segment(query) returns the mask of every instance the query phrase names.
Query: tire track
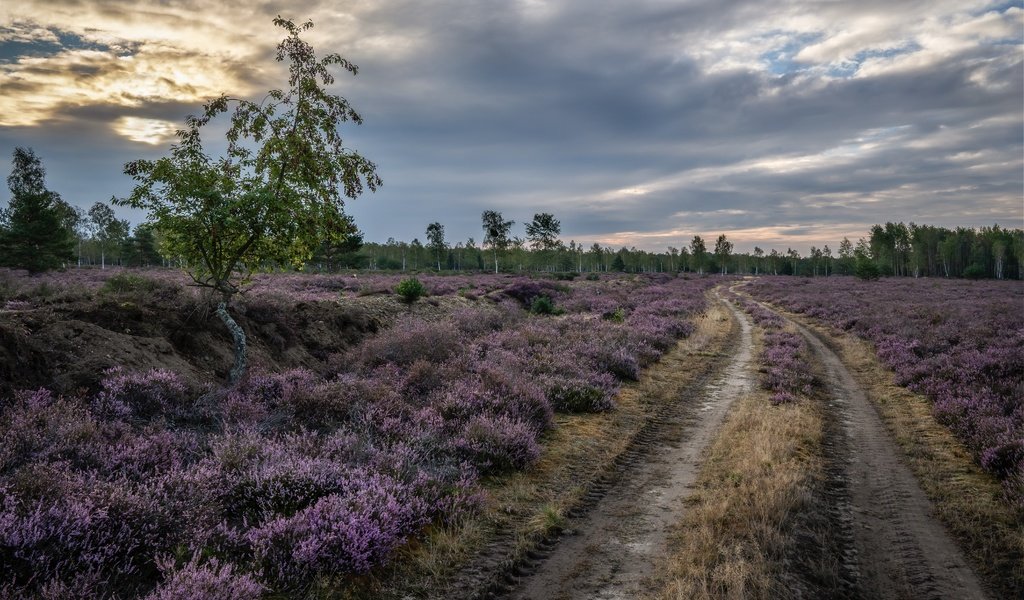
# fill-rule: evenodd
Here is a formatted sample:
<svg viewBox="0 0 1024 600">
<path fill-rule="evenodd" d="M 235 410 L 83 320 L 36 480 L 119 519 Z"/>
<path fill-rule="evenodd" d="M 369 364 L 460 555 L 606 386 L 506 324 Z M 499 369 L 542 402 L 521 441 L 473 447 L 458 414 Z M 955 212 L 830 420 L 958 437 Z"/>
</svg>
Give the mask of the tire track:
<svg viewBox="0 0 1024 600">
<path fill-rule="evenodd" d="M 837 504 L 829 508 L 836 511 L 851 545 L 844 553 L 843 574 L 852 581 L 856 596 L 885 599 L 963 599 L 986 598 L 983 588 L 956 545 L 932 513 L 933 508 L 908 467 L 901 462 L 899 451 L 863 390 L 839 358 L 814 331 L 790 319 L 785 319 L 796 327 L 825 369 L 826 383 L 831 400 L 828 405 L 839 424 L 838 433 L 843 437 L 830 445 L 836 465 L 843 467 L 843 474 L 829 473 L 833 477 L 845 477 L 845 481 L 837 484 Z"/>
<path fill-rule="evenodd" d="M 703 387 L 697 397 L 702 400 L 688 424 L 679 416 L 665 418 L 658 429 L 649 433 L 643 457 L 631 457 L 627 464 L 633 466 L 616 485 L 597 490 L 588 499 L 594 503 L 589 513 L 580 516 L 574 530 L 566 534 L 532 573 L 522 569 L 516 574 L 522 578 L 508 596 L 515 599 L 557 600 L 633 598 L 640 595 L 644 581 L 651 575 L 656 559 L 665 553 L 670 527 L 677 522 L 698 473 L 702 452 L 713 438 L 734 400 L 753 387 L 751 326 L 747 316 L 719 297 L 739 325 L 739 340 L 722 374 Z"/>
</svg>

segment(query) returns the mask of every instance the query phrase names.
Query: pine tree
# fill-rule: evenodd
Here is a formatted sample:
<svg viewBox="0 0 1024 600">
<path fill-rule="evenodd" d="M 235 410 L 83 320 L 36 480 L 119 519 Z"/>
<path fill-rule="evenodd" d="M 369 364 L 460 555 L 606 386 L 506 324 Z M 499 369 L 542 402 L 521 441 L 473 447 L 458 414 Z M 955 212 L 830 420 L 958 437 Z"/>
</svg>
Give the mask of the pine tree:
<svg viewBox="0 0 1024 600">
<path fill-rule="evenodd" d="M 7 180 L 11 195 L 9 207 L 0 214 L 0 264 L 16 268 L 22 268 L 34 273 L 62 267 L 65 263 L 73 258 L 74 236 L 70 223 L 74 210 L 55 193 L 46 189 L 44 183 L 45 170 L 32 149 L 15 148 L 12 162 L 14 167 Z"/>
</svg>

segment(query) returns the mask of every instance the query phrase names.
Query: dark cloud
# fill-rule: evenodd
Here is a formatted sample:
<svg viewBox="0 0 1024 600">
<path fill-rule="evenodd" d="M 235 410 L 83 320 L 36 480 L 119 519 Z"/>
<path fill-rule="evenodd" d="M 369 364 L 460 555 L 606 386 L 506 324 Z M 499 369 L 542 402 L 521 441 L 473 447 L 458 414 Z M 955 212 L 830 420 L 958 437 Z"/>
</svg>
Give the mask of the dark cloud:
<svg viewBox="0 0 1024 600">
<path fill-rule="evenodd" d="M 347 143 L 378 163 L 385 186 L 348 204 L 369 239 L 421 237 L 428 222 L 441 221 L 452 240 L 480 239 L 479 213 L 496 208 L 521 224 L 542 210 L 560 217 L 567 239 L 619 242 L 628 231 L 639 246 L 685 245 L 691 236 L 736 231 L 740 248 L 765 240 L 793 236 L 793 247 L 809 246 L 817 231 L 835 246 L 837 231 L 859 236 L 875 221 L 898 220 L 974 226 L 993 223 L 1022 227 L 1024 95 L 1021 12 L 1010 4 L 973 5 L 951 2 L 778 3 L 776 11 L 754 2 L 631 3 L 603 2 L 422 3 L 409 0 L 356 4 L 348 15 L 319 11 L 314 1 L 291 11 L 315 18 L 317 47 L 336 49 L 362 67 L 358 78 L 341 77 L 336 87 L 364 114 L 366 125 L 346 129 Z M 35 144 L 49 167 L 51 185 L 66 195 L 102 199 L 131 189 L 120 169 L 125 160 L 158 155 L 167 150 L 130 142 L 113 133 L 110 124 L 122 115 L 179 122 L 199 106 L 148 99 L 137 106 L 65 106 L 48 123 L 0 130 L 0 150 Z M 255 45 L 223 66 L 258 90 L 280 85 L 280 70 L 250 58 L 269 55 L 274 40 L 252 28 L 230 32 L 231 38 Z M 96 3 L 104 11 L 127 11 L 126 22 L 158 18 L 163 7 Z M 234 9 L 268 21 L 282 6 L 239 3 Z M 188 28 L 186 12 L 177 12 L 169 21 Z M 181 49 L 179 61 L 195 60 L 196 49 Z M 85 62 L 80 77 L 93 74 Z"/>
</svg>

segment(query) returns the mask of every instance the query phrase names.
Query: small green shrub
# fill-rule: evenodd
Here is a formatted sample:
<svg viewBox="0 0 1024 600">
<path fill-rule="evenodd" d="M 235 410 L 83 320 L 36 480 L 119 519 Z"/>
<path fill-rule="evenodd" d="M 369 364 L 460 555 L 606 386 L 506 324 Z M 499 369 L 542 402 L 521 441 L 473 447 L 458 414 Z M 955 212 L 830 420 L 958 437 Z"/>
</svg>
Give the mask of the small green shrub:
<svg viewBox="0 0 1024 600">
<path fill-rule="evenodd" d="M 586 280 L 591 281 L 598 281 L 600 280 L 600 276 L 596 273 L 590 273 L 586 276 Z"/>
<path fill-rule="evenodd" d="M 59 289 L 48 282 L 44 281 L 36 286 L 30 293 L 30 297 L 34 298 L 45 299 L 53 297 Z"/>
<path fill-rule="evenodd" d="M 115 293 L 148 292 L 152 291 L 157 287 L 157 282 L 148 278 L 128 273 L 120 273 L 108 279 L 102 286 L 101 291 L 105 293 Z"/>
<path fill-rule="evenodd" d="M 878 266 L 871 259 L 858 259 L 855 265 L 854 272 L 857 277 L 863 280 L 875 280 L 879 278 L 880 274 Z"/>
<path fill-rule="evenodd" d="M 396 292 L 406 303 L 412 303 L 426 294 L 426 290 L 422 283 L 415 277 L 411 277 L 400 282 L 396 287 Z"/>
<path fill-rule="evenodd" d="M 619 307 L 614 311 L 605 315 L 606 319 L 616 323 L 624 323 L 626 314 L 623 308 Z"/>
<path fill-rule="evenodd" d="M 963 272 L 963 277 L 970 279 L 980 279 L 986 277 L 986 270 L 981 264 L 974 263 L 965 268 Z"/>
<path fill-rule="evenodd" d="M 532 314 L 543 315 L 555 315 L 560 314 L 563 312 L 556 307 L 553 301 L 547 296 L 542 295 L 534 298 L 531 303 L 529 309 Z"/>
<path fill-rule="evenodd" d="M 613 404 L 603 390 L 596 387 L 578 383 L 555 385 L 546 390 L 546 396 L 556 412 L 572 414 L 598 412 L 611 409 Z"/>
</svg>

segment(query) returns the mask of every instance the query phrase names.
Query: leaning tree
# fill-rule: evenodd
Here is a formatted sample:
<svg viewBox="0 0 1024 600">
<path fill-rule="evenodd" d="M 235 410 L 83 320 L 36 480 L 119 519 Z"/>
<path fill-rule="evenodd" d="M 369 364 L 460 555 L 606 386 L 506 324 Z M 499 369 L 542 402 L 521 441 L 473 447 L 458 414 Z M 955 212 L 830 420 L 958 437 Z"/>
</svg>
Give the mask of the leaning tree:
<svg viewBox="0 0 1024 600">
<path fill-rule="evenodd" d="M 326 90 L 334 83 L 331 66 L 356 74 L 358 67 L 333 52 L 319 59 L 311 46 L 299 36 L 314 26 L 311 21 L 298 26 L 279 16 L 273 22 L 288 33 L 277 47 L 276 60 L 290 64 L 287 90 L 272 89 L 260 103 L 221 95 L 204 106 L 202 115 L 188 117 L 169 156 L 154 161 L 138 160 L 127 164 L 124 171 L 138 183 L 129 197 L 114 202 L 149 211 L 149 219 L 163 236 L 165 252 L 181 259 L 195 284 L 213 290 L 218 302 L 216 312 L 234 337 L 234 361 L 228 380 L 234 385 L 246 370 L 246 334 L 227 311 L 230 302 L 260 266 L 272 262 L 300 267 L 323 242 L 341 243 L 355 228 L 344 212 L 344 198 L 357 198 L 367 188 L 374 192 L 381 183 L 374 164 L 356 152 L 345 148 L 338 128 L 342 123 L 363 121 L 347 100 Z M 205 152 L 200 135 L 203 127 L 232 108 L 225 155 L 214 159 Z"/>
</svg>

